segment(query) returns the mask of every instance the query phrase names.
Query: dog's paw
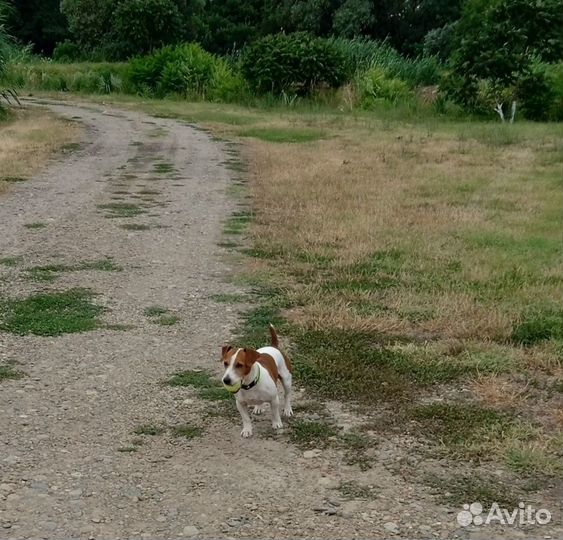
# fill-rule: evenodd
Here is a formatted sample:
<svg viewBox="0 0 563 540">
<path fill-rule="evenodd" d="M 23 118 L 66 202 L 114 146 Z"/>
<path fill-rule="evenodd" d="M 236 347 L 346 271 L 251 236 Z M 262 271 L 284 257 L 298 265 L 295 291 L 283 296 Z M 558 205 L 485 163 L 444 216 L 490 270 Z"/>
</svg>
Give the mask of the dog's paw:
<svg viewBox="0 0 563 540">
<path fill-rule="evenodd" d="M 275 429 L 281 429 L 283 428 L 283 424 L 282 424 L 281 420 L 277 421 L 272 421 L 272 428 Z"/>
<path fill-rule="evenodd" d="M 258 415 L 259 415 L 265 412 L 265 406 L 263 405 L 255 405 L 253 409 L 253 414 Z"/>
<path fill-rule="evenodd" d="M 288 406 L 283 409 L 283 415 L 287 417 L 291 417 L 293 415 L 293 411 L 291 406 Z"/>
<path fill-rule="evenodd" d="M 241 432 L 241 436 L 244 438 L 248 438 L 252 436 L 252 427 L 243 427 L 242 431 Z"/>
</svg>

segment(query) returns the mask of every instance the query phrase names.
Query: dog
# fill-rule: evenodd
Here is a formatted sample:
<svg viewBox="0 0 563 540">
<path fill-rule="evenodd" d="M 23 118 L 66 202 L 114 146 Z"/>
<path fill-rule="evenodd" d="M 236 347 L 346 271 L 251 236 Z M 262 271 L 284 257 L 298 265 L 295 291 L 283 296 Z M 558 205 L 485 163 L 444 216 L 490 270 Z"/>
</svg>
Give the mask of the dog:
<svg viewBox="0 0 563 540">
<path fill-rule="evenodd" d="M 264 411 L 262 407 L 265 402 L 270 403 L 273 429 L 279 429 L 283 427 L 280 415 L 280 403 L 276 382 L 280 380 L 284 389 L 284 399 L 283 416 L 290 417 L 293 413 L 291 405 L 292 389 L 292 368 L 290 360 L 279 348 L 278 336 L 274 327 L 270 324 L 269 328 L 271 339 L 271 346 L 262 347 L 257 350 L 249 348 L 235 348 L 229 345 L 222 346 L 222 360 L 225 370 L 222 380 L 223 384 L 230 387 L 241 386 L 235 393 L 237 408 L 242 418 L 243 424 L 241 436 L 245 438 L 252 436 L 253 429 L 248 407 L 253 405 L 255 415 Z"/>
</svg>

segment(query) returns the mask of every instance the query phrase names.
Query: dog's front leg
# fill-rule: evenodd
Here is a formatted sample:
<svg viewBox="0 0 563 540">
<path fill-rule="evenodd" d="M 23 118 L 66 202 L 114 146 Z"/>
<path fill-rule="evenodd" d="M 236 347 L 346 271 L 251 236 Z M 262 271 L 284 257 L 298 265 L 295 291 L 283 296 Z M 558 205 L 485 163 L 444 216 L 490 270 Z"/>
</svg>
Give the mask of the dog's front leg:
<svg viewBox="0 0 563 540">
<path fill-rule="evenodd" d="M 272 425 L 273 429 L 279 429 L 283 427 L 283 425 L 280 416 L 280 407 L 279 398 L 277 394 L 272 400 L 271 403 L 272 421 Z"/>
<path fill-rule="evenodd" d="M 238 410 L 241 415 L 243 422 L 243 428 L 241 432 L 241 436 L 245 438 L 251 437 L 253 431 L 252 426 L 251 419 L 246 406 L 243 404 L 241 404 L 239 400 L 236 400 L 236 405 Z"/>
</svg>

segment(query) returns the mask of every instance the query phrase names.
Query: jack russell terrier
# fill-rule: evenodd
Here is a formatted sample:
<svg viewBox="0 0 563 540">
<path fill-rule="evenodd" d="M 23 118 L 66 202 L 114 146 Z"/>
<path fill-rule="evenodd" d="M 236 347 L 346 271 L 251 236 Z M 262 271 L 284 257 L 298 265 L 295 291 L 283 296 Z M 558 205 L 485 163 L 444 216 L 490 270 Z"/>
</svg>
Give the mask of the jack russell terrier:
<svg viewBox="0 0 563 540">
<path fill-rule="evenodd" d="M 264 411 L 262 405 L 266 402 L 270 402 L 272 418 L 272 428 L 277 429 L 283 428 L 280 416 L 280 404 L 277 388 L 277 380 L 280 379 L 284 389 L 284 402 L 283 413 L 287 418 L 293 414 L 291 405 L 292 369 L 289 359 L 279 348 L 278 337 L 274 328 L 270 324 L 271 345 L 256 350 L 248 348 L 234 348 L 230 346 L 222 346 L 222 359 L 225 369 L 222 381 L 227 390 L 236 395 L 236 404 L 243 421 L 241 436 L 246 438 L 251 436 L 253 431 L 251 420 L 247 407 L 253 405 L 255 414 L 259 414 Z"/>
</svg>

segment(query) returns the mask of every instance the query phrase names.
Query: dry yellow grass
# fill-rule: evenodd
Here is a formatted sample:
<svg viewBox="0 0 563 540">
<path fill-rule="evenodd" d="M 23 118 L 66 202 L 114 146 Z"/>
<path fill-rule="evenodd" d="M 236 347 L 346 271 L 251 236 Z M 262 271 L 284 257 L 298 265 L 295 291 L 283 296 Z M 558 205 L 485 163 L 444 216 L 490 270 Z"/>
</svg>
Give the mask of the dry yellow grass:
<svg viewBox="0 0 563 540">
<path fill-rule="evenodd" d="M 2 179 L 28 179 L 40 170 L 52 155 L 62 147 L 77 140 L 80 130 L 76 123 L 61 119 L 46 111 L 38 109 L 31 110 L 16 110 L 12 119 L 5 123 L 0 124 L 0 193 L 4 192 L 9 188 L 10 182 Z"/>
</svg>

